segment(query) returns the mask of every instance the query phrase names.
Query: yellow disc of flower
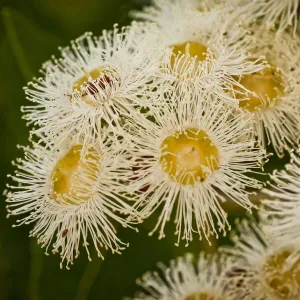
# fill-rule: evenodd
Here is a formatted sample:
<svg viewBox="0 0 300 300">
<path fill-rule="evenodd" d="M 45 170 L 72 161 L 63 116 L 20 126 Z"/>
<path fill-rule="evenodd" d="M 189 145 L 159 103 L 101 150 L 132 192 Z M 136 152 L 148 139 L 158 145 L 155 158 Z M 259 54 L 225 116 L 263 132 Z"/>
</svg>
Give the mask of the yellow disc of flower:
<svg viewBox="0 0 300 300">
<path fill-rule="evenodd" d="M 204 45 L 198 42 L 185 42 L 185 43 L 174 45 L 170 48 L 172 48 L 172 54 L 170 62 L 172 70 L 173 70 L 181 74 L 195 61 L 195 69 L 199 64 L 199 63 L 203 61 L 207 58 L 208 52 L 208 48 Z M 191 75 L 196 70 L 191 70 Z"/>
<path fill-rule="evenodd" d="M 86 72 L 85 70 L 85 74 L 81 77 L 73 84 L 72 89 L 74 91 L 82 91 L 82 89 L 86 87 L 86 86 L 91 80 L 95 80 L 99 78 L 103 75 L 101 70 L 99 69 L 94 69 L 90 72 Z"/>
<path fill-rule="evenodd" d="M 91 149 L 85 157 L 81 157 L 82 145 L 76 145 L 71 148 L 68 153 L 57 162 L 52 174 L 53 190 L 54 199 L 58 202 L 63 202 L 71 204 L 80 204 L 80 200 L 86 201 L 91 197 L 91 190 L 100 171 L 99 161 L 99 157 L 95 150 Z"/>
<path fill-rule="evenodd" d="M 276 104 L 284 93 L 284 87 L 282 75 L 275 67 L 268 67 L 259 72 L 252 74 L 243 75 L 238 82 L 251 92 L 246 93 L 247 100 L 245 100 L 245 91 L 241 87 L 235 86 L 235 90 L 239 93 L 235 94 L 240 101 L 239 103 L 240 107 L 251 112 L 254 112 L 262 109 L 266 109 L 272 105 Z"/>
<path fill-rule="evenodd" d="M 160 162 L 165 173 L 168 173 L 171 179 L 179 183 L 186 185 L 192 185 L 198 182 L 204 181 L 208 175 L 219 167 L 219 153 L 217 148 L 213 143 L 209 136 L 202 130 L 191 128 L 186 130 L 183 132 L 176 132 L 172 135 L 167 137 L 163 142 L 161 146 L 161 153 Z"/>
<path fill-rule="evenodd" d="M 104 91 L 106 84 L 111 84 L 111 77 L 109 74 L 113 71 L 111 70 L 103 70 L 103 68 L 96 68 L 88 72 L 84 69 L 81 71 L 85 74 L 81 77 L 73 84 L 72 89 L 73 92 L 79 92 L 82 96 L 83 100 L 88 104 L 92 106 L 95 106 L 95 100 L 92 95 L 99 93 L 99 89 Z"/>
<path fill-rule="evenodd" d="M 290 294 L 300 289 L 300 259 L 293 263 L 293 265 L 289 268 L 284 268 L 287 263 L 287 259 L 294 252 L 290 250 L 283 250 L 269 257 L 265 264 L 263 269 L 264 277 L 270 290 L 274 293 L 273 294 L 282 299 L 288 299 Z"/>
</svg>

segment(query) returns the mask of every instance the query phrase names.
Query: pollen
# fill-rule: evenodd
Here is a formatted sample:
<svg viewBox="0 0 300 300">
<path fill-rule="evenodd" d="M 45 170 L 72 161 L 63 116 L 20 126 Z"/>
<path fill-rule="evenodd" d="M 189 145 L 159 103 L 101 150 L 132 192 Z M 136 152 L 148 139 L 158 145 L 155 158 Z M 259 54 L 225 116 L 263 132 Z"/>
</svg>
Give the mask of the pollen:
<svg viewBox="0 0 300 300">
<path fill-rule="evenodd" d="M 73 85 L 72 88 L 73 93 L 80 93 L 82 96 L 84 101 L 88 104 L 92 106 L 95 106 L 95 100 L 94 95 L 105 89 L 106 85 L 111 83 L 111 71 L 100 69 L 102 68 L 96 68 L 88 72 L 83 68 L 82 67 L 82 71 L 84 75 L 77 80 Z"/>
<path fill-rule="evenodd" d="M 183 132 L 176 132 L 172 135 L 167 137 L 163 142 L 161 146 L 161 151 L 160 162 L 164 172 L 168 174 L 171 179 L 181 184 L 188 185 L 193 185 L 204 180 L 214 171 L 219 168 L 219 153 L 217 148 L 209 137 L 203 130 L 192 128 L 186 130 Z"/>
<path fill-rule="evenodd" d="M 185 298 L 185 300 L 221 300 L 221 299 L 211 295 L 207 293 L 195 293 Z"/>
<path fill-rule="evenodd" d="M 207 58 L 208 54 L 208 48 L 204 45 L 198 42 L 186 42 L 184 43 L 171 46 L 172 50 L 172 54 L 170 64 L 171 64 L 171 68 L 180 74 L 184 73 L 185 70 L 194 62 L 195 62 L 194 66 L 195 70 L 199 64 Z M 191 74 L 193 71 L 192 69 Z"/>
<path fill-rule="evenodd" d="M 79 205 L 83 201 L 87 201 L 92 195 L 92 189 L 100 172 L 99 159 L 99 155 L 93 148 L 88 150 L 86 155 L 82 155 L 82 145 L 74 145 L 69 151 L 69 152 L 58 161 L 52 173 L 53 191 L 54 200 L 59 203 L 63 203 Z"/>
<path fill-rule="evenodd" d="M 269 257 L 264 265 L 263 272 L 264 277 L 266 281 L 268 287 L 272 292 L 276 296 L 281 299 L 290 299 L 290 297 L 296 293 L 298 295 L 300 288 L 300 259 L 293 262 L 291 267 L 287 267 L 287 260 L 291 255 L 294 252 L 290 250 L 283 250 Z"/>
<path fill-rule="evenodd" d="M 274 67 L 268 67 L 259 72 L 252 74 L 243 75 L 238 82 L 251 92 L 246 92 L 246 98 L 245 93 L 241 87 L 236 86 L 235 89 L 238 93 L 236 94 L 239 101 L 240 99 L 239 106 L 243 109 L 253 112 L 270 108 L 270 107 L 275 105 L 279 102 L 281 97 L 284 93 L 284 89 L 283 78 L 281 72 Z"/>
</svg>

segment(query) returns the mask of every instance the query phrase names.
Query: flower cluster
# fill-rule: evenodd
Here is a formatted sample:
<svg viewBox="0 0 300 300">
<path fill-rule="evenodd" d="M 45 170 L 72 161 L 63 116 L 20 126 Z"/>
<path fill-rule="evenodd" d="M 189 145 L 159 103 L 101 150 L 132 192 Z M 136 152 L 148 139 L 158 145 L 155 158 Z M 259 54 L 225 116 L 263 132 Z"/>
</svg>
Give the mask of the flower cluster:
<svg viewBox="0 0 300 300">
<path fill-rule="evenodd" d="M 16 171 L 10 178 L 6 191 L 8 216 L 20 216 L 17 225 L 35 223 L 29 235 L 37 238 L 47 252 L 59 253 L 67 267 L 78 257 L 81 247 L 85 248 L 90 260 L 90 247 L 95 248 L 99 257 L 103 257 L 103 249 L 118 253 L 127 246 L 118 233 L 119 226 L 134 229 L 155 212 L 159 215 L 151 234 L 158 232 L 158 238 L 165 238 L 165 227 L 168 220 L 175 223 L 176 245 L 183 241 L 188 244 L 195 238 L 209 240 L 231 230 L 226 202 L 234 203 L 249 212 L 260 207 L 259 223 L 254 219 L 237 223 L 237 232 L 232 236 L 233 246 L 221 248 L 220 252 L 210 255 L 201 253 L 195 268 L 193 257 L 188 255 L 171 262 L 171 266 L 160 265 L 161 274 L 148 272 L 138 283 L 145 291 L 136 295 L 134 299 L 187 300 L 280 299 L 299 299 L 300 289 L 300 155 L 298 150 L 300 127 L 300 36 L 297 30 L 298 0 L 256 0 L 213 1 L 199 0 L 154 0 L 152 5 L 141 12 L 132 12 L 132 16 L 138 20 L 121 29 L 116 25 L 111 31 L 104 31 L 99 38 L 88 33 L 72 42 L 70 47 L 60 48 L 61 58 L 53 58 L 42 66 L 42 77 L 33 79 L 24 90 L 31 104 L 22 108 L 23 116 L 31 126 L 29 147 L 23 147 L 24 157 L 15 161 Z M 290 153 L 291 162 L 283 171 L 275 171 L 268 186 L 259 180 L 271 153 L 279 158 Z M 253 195 L 262 200 L 263 207 L 252 201 Z"/>
</svg>

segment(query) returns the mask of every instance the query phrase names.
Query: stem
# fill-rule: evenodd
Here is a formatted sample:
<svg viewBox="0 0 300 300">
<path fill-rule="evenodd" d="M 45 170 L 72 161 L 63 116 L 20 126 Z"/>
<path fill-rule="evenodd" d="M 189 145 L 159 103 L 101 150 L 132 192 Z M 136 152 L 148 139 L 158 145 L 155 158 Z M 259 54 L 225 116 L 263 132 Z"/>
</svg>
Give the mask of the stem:
<svg viewBox="0 0 300 300">
<path fill-rule="evenodd" d="M 3 22 L 5 27 L 8 40 L 12 50 L 15 56 L 20 70 L 23 76 L 26 81 L 30 80 L 33 76 L 33 74 L 30 67 L 25 54 L 19 41 L 17 36 L 15 27 L 11 16 L 11 12 L 9 8 L 3 8 L 2 11 L 2 16 Z"/>
<path fill-rule="evenodd" d="M 35 239 L 31 239 L 30 244 L 30 252 L 31 258 L 30 262 L 29 279 L 29 299 L 34 300 L 38 300 L 40 299 L 39 292 L 39 284 L 43 266 L 43 254 L 42 250 L 38 246 Z"/>
<path fill-rule="evenodd" d="M 77 291 L 75 298 L 75 300 L 84 300 L 88 299 L 88 297 L 93 286 L 95 282 L 98 277 L 103 261 L 103 259 L 102 259 L 95 262 L 88 262 L 86 267 L 81 278 Z M 96 252 L 95 255 L 92 256 L 96 256 Z"/>
</svg>

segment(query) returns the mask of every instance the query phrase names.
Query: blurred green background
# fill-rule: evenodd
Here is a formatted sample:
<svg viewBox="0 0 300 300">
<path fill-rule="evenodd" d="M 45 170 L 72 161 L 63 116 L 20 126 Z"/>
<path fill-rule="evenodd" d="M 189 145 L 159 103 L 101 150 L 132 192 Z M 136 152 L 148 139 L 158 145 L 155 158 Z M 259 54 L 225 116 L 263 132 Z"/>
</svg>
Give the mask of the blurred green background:
<svg viewBox="0 0 300 300">
<path fill-rule="evenodd" d="M 43 250 L 37 245 L 35 240 L 27 238 L 31 226 L 16 228 L 11 227 L 16 219 L 12 218 L 7 219 L 3 196 L 0 208 L 0 299 L 60 300 L 65 299 L 109 299 L 116 300 L 121 299 L 125 296 L 132 296 L 136 289 L 135 280 L 148 270 L 154 270 L 158 261 L 162 261 L 166 263 L 171 259 L 188 251 L 198 253 L 202 248 L 212 252 L 216 247 L 216 242 L 210 247 L 204 242 L 194 241 L 187 249 L 183 242 L 180 247 L 175 247 L 174 225 L 170 224 L 167 229 L 167 238 L 159 242 L 157 235 L 149 238 L 147 232 L 153 227 L 156 216 L 144 223 L 140 228 L 140 233 L 128 230 L 120 230 L 121 239 L 130 243 L 130 247 L 121 255 L 107 254 L 104 262 L 94 256 L 93 262 L 88 262 L 84 249 L 70 271 L 60 270 L 59 265 L 60 260 L 59 256 L 45 256 Z M 12 1 L 0 0 L 1 15 L 0 32 L 0 76 L 1 168 L 1 190 L 5 190 L 6 174 L 12 173 L 11 161 L 22 154 L 16 148 L 17 144 L 27 144 L 28 132 L 25 121 L 21 119 L 20 106 L 26 103 L 22 87 L 34 76 L 39 76 L 38 70 L 43 62 L 49 59 L 52 54 L 58 55 L 58 46 L 68 45 L 69 41 L 81 35 L 86 31 L 91 31 L 100 36 L 102 29 L 111 29 L 114 23 L 125 25 L 129 23 L 128 12 L 133 9 L 140 9 L 148 0 L 40 0 Z M 230 220 L 240 214 L 242 210 L 235 208 Z M 217 242 L 222 243 L 222 239 Z"/>
</svg>

